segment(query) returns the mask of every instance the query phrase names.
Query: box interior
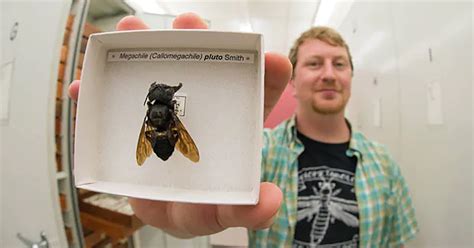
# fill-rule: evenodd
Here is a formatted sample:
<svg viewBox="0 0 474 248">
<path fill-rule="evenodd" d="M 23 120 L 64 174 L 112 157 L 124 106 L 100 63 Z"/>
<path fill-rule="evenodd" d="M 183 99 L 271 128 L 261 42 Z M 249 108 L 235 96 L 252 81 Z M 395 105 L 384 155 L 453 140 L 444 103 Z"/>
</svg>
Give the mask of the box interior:
<svg viewBox="0 0 474 248">
<path fill-rule="evenodd" d="M 257 34 L 200 31 L 134 31 L 93 35 L 89 41 L 84 65 L 77 112 L 75 155 L 75 174 L 77 187 L 96 191 L 149 199 L 204 203 L 237 204 L 254 204 L 258 201 L 263 117 L 263 82 L 262 37 Z M 194 164 L 176 150 L 168 161 L 162 161 L 153 153 L 142 166 L 137 166 L 135 159 L 136 147 L 140 130 L 147 108 L 143 104 L 151 82 L 171 84 L 184 83 L 178 93 L 186 95 L 186 115 L 180 118 L 199 149 L 200 161 Z M 112 62 L 107 60 L 107 53 L 113 51 L 189 51 L 212 52 L 238 52 L 254 54 L 254 63 L 247 63 L 176 61 L 126 61 Z"/>
</svg>

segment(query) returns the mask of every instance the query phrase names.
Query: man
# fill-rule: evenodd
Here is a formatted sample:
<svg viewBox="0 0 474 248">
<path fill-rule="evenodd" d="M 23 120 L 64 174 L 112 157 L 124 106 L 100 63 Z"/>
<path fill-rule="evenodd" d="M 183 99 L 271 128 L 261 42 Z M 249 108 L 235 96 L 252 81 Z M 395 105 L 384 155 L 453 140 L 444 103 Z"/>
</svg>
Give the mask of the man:
<svg viewBox="0 0 474 248">
<path fill-rule="evenodd" d="M 293 66 L 293 75 L 290 81 L 297 104 L 295 115 L 272 130 L 265 130 L 262 169 L 262 181 L 272 182 L 285 192 L 282 206 L 272 226 L 268 229 L 251 233 L 251 242 L 258 247 L 275 247 L 282 246 L 305 247 L 400 247 L 415 235 L 417 228 L 414 212 L 405 182 L 398 167 L 383 146 L 368 140 L 360 133 L 353 130 L 344 116 L 344 111 L 350 97 L 353 66 L 348 46 L 337 32 L 327 27 L 314 27 L 304 33 L 298 38 L 290 52 L 290 59 Z"/>
<path fill-rule="evenodd" d="M 136 215 L 145 222 L 178 237 L 185 238 L 216 233 L 229 227 L 242 226 L 256 231 L 250 233 L 250 247 L 313 247 L 332 244 L 336 247 L 360 246 L 365 247 L 399 247 L 414 236 L 417 229 L 414 213 L 405 183 L 397 166 L 381 146 L 365 139 L 361 134 L 351 130 L 349 123 L 344 119 L 344 110 L 350 96 L 350 86 L 352 78 L 352 64 L 348 47 L 339 35 L 331 29 L 317 28 L 304 33 L 297 41 L 290 55 L 294 75 L 290 79 L 291 65 L 287 58 L 268 52 L 265 57 L 265 119 L 290 80 L 298 105 L 295 116 L 271 131 L 265 130 L 265 146 L 263 151 L 262 180 L 259 202 L 256 206 L 229 206 L 152 201 L 139 199 L 129 199 Z M 173 28 L 207 28 L 205 23 L 195 14 L 184 14 L 177 17 L 173 24 Z M 143 29 L 148 28 L 142 21 L 134 17 L 126 17 L 118 23 L 117 30 Z M 72 99 L 76 99 L 80 82 L 74 81 L 69 88 Z"/>
</svg>

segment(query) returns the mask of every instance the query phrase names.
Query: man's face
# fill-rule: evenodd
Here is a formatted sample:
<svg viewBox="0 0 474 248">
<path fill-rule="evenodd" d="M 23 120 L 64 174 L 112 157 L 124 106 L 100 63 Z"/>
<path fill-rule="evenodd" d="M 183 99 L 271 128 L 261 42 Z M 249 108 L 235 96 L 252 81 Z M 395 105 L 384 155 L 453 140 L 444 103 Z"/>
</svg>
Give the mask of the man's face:
<svg viewBox="0 0 474 248">
<path fill-rule="evenodd" d="M 343 112 L 351 93 L 351 87 L 352 71 L 347 51 L 344 47 L 334 46 L 320 40 L 314 39 L 310 39 L 305 41 L 300 45 L 297 56 L 297 61 L 293 77 L 290 83 L 293 87 L 293 93 L 302 108 L 310 108 L 317 113 L 326 115 L 339 113 Z"/>
</svg>

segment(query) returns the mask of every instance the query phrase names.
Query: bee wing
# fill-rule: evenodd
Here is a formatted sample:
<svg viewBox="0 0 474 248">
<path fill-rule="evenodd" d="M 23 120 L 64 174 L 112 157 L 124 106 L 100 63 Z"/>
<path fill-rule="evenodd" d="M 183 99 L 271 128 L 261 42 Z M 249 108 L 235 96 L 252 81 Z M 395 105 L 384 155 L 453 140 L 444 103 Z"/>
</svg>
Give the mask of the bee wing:
<svg viewBox="0 0 474 248">
<path fill-rule="evenodd" d="M 194 162 L 198 162 L 200 158 L 198 149 L 197 148 L 193 140 L 182 123 L 177 116 L 174 116 L 175 123 L 179 136 L 175 146 L 181 153 L 192 161 Z"/>
<path fill-rule="evenodd" d="M 138 165 L 141 166 L 148 157 L 152 154 L 153 150 L 151 144 L 147 138 L 146 137 L 145 133 L 149 128 L 144 119 L 139 136 L 137 145 L 136 154 L 136 160 Z"/>
<path fill-rule="evenodd" d="M 347 225 L 352 227 L 356 227 L 359 225 L 359 221 L 358 218 L 351 214 L 344 211 L 340 205 L 336 203 L 330 202 L 328 207 L 329 211 L 335 218 L 340 220 L 346 224 Z"/>
</svg>

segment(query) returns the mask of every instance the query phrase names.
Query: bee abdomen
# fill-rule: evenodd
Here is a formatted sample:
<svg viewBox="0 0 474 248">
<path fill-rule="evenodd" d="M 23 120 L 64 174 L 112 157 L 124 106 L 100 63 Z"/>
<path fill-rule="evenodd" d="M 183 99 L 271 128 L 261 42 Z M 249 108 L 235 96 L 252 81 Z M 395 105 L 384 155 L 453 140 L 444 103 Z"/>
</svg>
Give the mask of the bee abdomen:
<svg viewBox="0 0 474 248">
<path fill-rule="evenodd" d="M 172 145 L 166 136 L 164 137 L 160 137 L 156 138 L 153 148 L 155 154 L 160 158 L 165 161 L 171 156 L 174 150 L 174 144 Z"/>
</svg>

